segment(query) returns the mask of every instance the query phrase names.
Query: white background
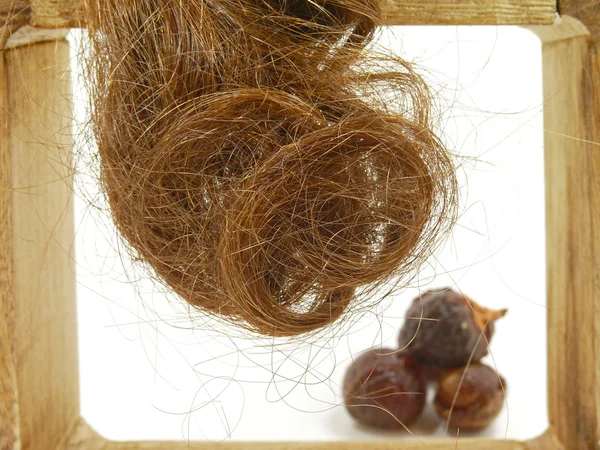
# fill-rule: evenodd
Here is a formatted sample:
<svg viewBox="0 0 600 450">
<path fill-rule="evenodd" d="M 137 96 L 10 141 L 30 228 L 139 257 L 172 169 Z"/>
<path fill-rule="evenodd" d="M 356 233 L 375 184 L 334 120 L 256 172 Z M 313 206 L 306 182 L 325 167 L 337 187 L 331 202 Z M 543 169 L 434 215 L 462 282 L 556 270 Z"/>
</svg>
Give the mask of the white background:
<svg viewBox="0 0 600 450">
<path fill-rule="evenodd" d="M 144 271 L 135 268 L 118 239 L 98 195 L 90 147 L 81 139 L 76 211 L 78 276 L 78 303 L 82 414 L 97 431 L 111 439 L 327 440 L 409 438 L 406 433 L 377 433 L 357 426 L 340 405 L 340 382 L 352 356 L 373 345 L 394 345 L 407 306 L 420 289 L 454 285 L 486 307 L 510 309 L 508 315 L 499 322 L 487 362 L 495 366 L 508 382 L 507 406 L 493 425 L 479 435 L 524 439 L 535 436 L 547 428 L 546 401 L 545 292 L 541 57 L 539 40 L 527 30 L 511 27 L 398 27 L 384 32 L 380 42 L 404 57 L 418 63 L 439 97 L 440 131 L 456 158 L 461 183 L 460 220 L 443 250 L 405 291 L 384 302 L 377 310 L 364 313 L 343 330 L 328 334 L 314 344 L 249 340 L 203 317 L 144 277 Z M 430 407 L 412 430 L 421 439 L 446 436 Z M 78 80 L 76 110 L 83 121 L 85 95 Z"/>
</svg>

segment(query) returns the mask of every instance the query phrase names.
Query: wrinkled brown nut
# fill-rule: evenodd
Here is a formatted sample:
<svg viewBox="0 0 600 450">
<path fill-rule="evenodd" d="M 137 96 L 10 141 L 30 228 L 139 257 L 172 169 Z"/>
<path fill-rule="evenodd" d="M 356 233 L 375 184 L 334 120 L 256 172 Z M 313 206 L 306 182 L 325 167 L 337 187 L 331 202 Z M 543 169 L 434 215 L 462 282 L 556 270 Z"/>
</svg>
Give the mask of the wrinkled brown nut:
<svg viewBox="0 0 600 450">
<path fill-rule="evenodd" d="M 437 390 L 434 405 L 439 416 L 447 421 L 450 427 L 470 431 L 480 430 L 488 426 L 498 415 L 502 409 L 505 400 L 506 382 L 496 371 L 489 367 L 480 363 L 476 363 L 466 368 L 459 368 L 445 371 L 441 375 L 437 385 Z"/>
<path fill-rule="evenodd" d="M 400 352 L 386 348 L 369 350 L 358 357 L 347 371 L 343 385 L 344 400 L 347 410 L 354 419 L 363 424 L 372 427 L 390 430 L 402 430 L 412 424 L 420 415 L 424 407 L 426 399 L 426 384 L 414 356 L 406 352 Z"/>
<path fill-rule="evenodd" d="M 420 364 L 422 372 L 424 376 L 426 381 L 430 383 L 436 383 L 438 380 L 441 374 L 445 369 L 440 367 L 431 366 L 425 365 Z"/>
<path fill-rule="evenodd" d="M 456 292 L 449 288 L 427 291 L 414 300 L 406 314 L 406 319 L 399 335 L 400 349 L 406 348 L 415 355 L 419 363 L 432 367 L 451 368 L 465 366 L 469 361 L 476 362 L 488 353 L 488 344 L 494 332 L 494 321 L 504 316 L 507 310 L 494 311 L 481 306 L 469 298 Z"/>
</svg>

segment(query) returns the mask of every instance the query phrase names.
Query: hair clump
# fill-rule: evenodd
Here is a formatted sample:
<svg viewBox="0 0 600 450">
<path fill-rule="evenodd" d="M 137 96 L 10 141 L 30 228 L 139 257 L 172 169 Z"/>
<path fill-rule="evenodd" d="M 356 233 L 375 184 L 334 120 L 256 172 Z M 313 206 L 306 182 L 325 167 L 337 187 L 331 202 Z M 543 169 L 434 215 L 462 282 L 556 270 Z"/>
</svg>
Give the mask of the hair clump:
<svg viewBox="0 0 600 450">
<path fill-rule="evenodd" d="M 369 47 L 381 17 L 377 1 L 363 0 L 107 0 L 86 3 L 87 22 L 92 49 L 89 68 L 93 109 L 92 123 L 100 157 L 100 177 L 118 230 L 161 280 L 193 306 L 263 335 L 294 336 L 323 328 L 366 299 L 369 293 L 393 277 L 407 276 L 428 254 L 453 219 L 456 193 L 454 171 L 447 152 L 430 127 L 430 98 L 424 82 L 405 61 Z"/>
</svg>

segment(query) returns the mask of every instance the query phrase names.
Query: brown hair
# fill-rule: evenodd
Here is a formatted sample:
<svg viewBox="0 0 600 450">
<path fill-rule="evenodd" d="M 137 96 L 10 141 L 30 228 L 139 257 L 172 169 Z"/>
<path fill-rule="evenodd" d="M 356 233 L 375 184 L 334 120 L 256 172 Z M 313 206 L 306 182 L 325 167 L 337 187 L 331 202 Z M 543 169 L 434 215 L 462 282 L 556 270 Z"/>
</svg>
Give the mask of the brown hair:
<svg viewBox="0 0 600 450">
<path fill-rule="evenodd" d="M 453 168 L 448 154 L 430 127 L 430 99 L 424 82 L 404 60 L 375 51 L 369 46 L 381 16 L 377 2 L 369 0 L 108 0 L 86 4 L 92 52 L 90 63 L 94 131 L 101 160 L 101 178 L 118 230 L 161 280 L 192 305 L 263 335 L 292 336 L 320 329 L 364 301 L 384 282 L 409 274 L 427 255 L 454 218 L 456 189 Z"/>
</svg>

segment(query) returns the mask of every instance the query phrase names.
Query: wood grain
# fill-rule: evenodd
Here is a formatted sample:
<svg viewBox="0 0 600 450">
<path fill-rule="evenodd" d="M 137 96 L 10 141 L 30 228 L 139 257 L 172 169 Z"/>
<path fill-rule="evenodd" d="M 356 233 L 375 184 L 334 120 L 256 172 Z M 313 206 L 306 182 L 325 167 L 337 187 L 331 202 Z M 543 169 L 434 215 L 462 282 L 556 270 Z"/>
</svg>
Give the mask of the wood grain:
<svg viewBox="0 0 600 450">
<path fill-rule="evenodd" d="M 64 41 L 54 43 L 38 44 L 2 52 L 6 67 L 4 83 L 7 88 L 8 103 L 4 97 L 2 113 L 9 116 L 9 126 L 3 128 L 1 155 L 2 174 L 0 220 L 8 221 L 9 238 L 1 247 L 0 264 L 12 266 L 1 277 L 10 279 L 0 289 L 0 329 L 6 330 L 9 335 L 0 345 L 11 347 L 15 358 L 8 361 L 9 375 L 2 373 L 0 382 L 8 387 L 7 400 L 18 398 L 18 420 L 15 424 L 15 408 L 0 407 L 0 430 L 10 427 L 15 435 L 3 449 L 37 450 L 58 448 L 79 418 L 79 399 L 74 271 L 71 254 L 74 233 L 71 200 L 71 172 L 69 165 L 72 148 L 70 77 L 68 73 L 69 47 Z M 16 368 L 10 365 L 16 360 Z"/>
<path fill-rule="evenodd" d="M 565 450 L 564 446 L 561 443 L 557 437 L 554 433 L 552 429 L 549 429 L 537 438 L 523 442 L 524 449 L 529 450 Z"/>
<path fill-rule="evenodd" d="M 80 15 L 82 6 L 82 1 L 64 0 L 31 0 L 32 14 L 32 25 L 37 27 L 48 28 L 79 27 L 81 19 Z"/>
<path fill-rule="evenodd" d="M 590 36 L 590 33 L 586 26 L 577 19 L 567 16 L 562 16 L 551 26 L 529 26 L 525 27 L 536 34 L 540 39 L 544 45 L 553 42 L 571 39 L 578 37 Z"/>
<path fill-rule="evenodd" d="M 558 0 L 558 12 L 562 15 L 569 16 L 577 19 L 587 26 L 592 35 L 597 36 L 600 34 L 600 3 L 596 0 Z"/>
<path fill-rule="evenodd" d="M 361 441 L 307 442 L 224 442 L 215 443 L 182 441 L 178 442 L 157 441 L 135 442 L 116 442 L 106 440 L 93 430 L 85 421 L 81 420 L 64 450 L 211 450 L 365 450 L 463 450 L 564 450 L 558 441 L 549 430 L 538 438 L 523 442 L 503 440 L 464 439 L 430 440 L 419 441 L 415 440 L 379 441 L 359 442 Z"/>
<path fill-rule="evenodd" d="M 383 6 L 386 25 L 472 25 L 476 24 L 489 25 L 503 24 L 534 25 L 551 24 L 555 19 L 557 9 L 555 0 L 473 0 L 469 1 L 453 0 L 384 0 Z M 83 0 L 0 0 L 0 24 L 3 24 L 0 33 L 0 45 L 4 44 L 11 33 L 21 26 L 28 25 L 45 28 L 68 28 L 84 26 L 83 9 Z"/>
<path fill-rule="evenodd" d="M 31 23 L 31 19 L 32 13 L 30 0 L 0 0 L 0 24 L 2 24 L 0 28 L 0 46 L 2 47 L 12 33 L 20 27 Z"/>
<path fill-rule="evenodd" d="M 549 412 L 551 427 L 559 441 L 569 450 L 597 450 L 600 437 L 600 178 L 600 55 L 598 41 L 586 31 L 579 34 L 573 32 L 573 27 L 567 26 L 563 40 L 555 33 L 553 38 L 543 44 L 543 75 L 545 106 L 545 159 L 546 193 L 548 332 Z"/>
<path fill-rule="evenodd" d="M 506 25 L 510 24 L 527 25 L 533 25 L 552 24 L 556 17 L 556 2 L 544 0 L 473 0 L 469 1 L 453 0 L 387 0 L 384 6 L 385 24 L 390 25 Z"/>
<path fill-rule="evenodd" d="M 0 48 L 4 48 L 5 44 L 13 33 L 22 27 L 29 26 L 45 29 L 70 28 L 74 28 L 82 26 L 82 10 L 83 0 L 0 0 Z M 40 34 L 34 32 L 30 32 L 31 36 L 36 38 L 31 41 L 40 41 Z"/>
<path fill-rule="evenodd" d="M 85 421 L 81 420 L 78 427 L 63 450 L 366 450 L 481 450 L 538 450 L 538 447 L 529 447 L 521 442 L 505 440 L 461 439 L 457 441 L 453 439 L 443 440 L 427 440 L 419 441 L 414 439 L 370 441 L 296 442 L 199 442 L 181 441 L 177 442 L 169 441 L 122 442 L 108 441 L 96 433 Z M 543 450 L 558 450 L 558 447 L 548 446 Z"/>
<path fill-rule="evenodd" d="M 13 293 L 12 260 L 12 210 L 10 138 L 9 127 L 10 123 L 7 68 L 4 54 L 0 54 L 0 449 L 11 449 L 16 447 L 19 437 L 19 420 L 17 374 L 17 361 L 15 341 L 15 301 Z"/>
</svg>

